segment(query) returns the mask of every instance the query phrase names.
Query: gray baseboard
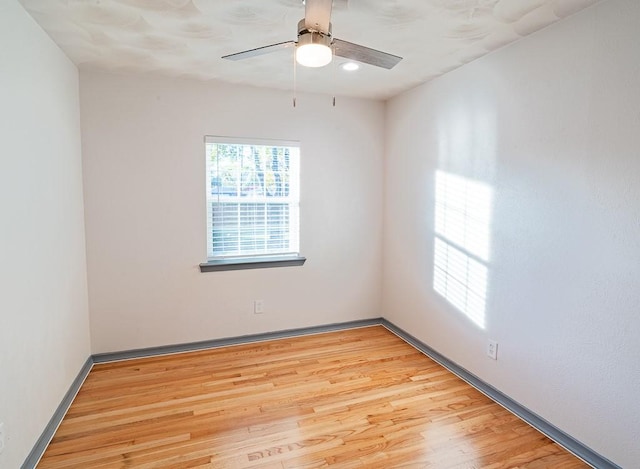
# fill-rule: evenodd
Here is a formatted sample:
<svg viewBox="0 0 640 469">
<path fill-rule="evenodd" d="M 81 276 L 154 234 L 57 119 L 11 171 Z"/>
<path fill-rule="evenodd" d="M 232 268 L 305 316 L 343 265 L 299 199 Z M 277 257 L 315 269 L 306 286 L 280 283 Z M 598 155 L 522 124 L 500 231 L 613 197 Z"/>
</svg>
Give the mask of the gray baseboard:
<svg viewBox="0 0 640 469">
<path fill-rule="evenodd" d="M 117 352 L 95 354 L 91 357 L 95 363 L 102 363 L 169 354 L 186 352 L 265 341 L 298 336 L 315 334 L 382 324 L 382 318 L 375 318 L 316 326 L 278 331 L 211 340 L 189 343 L 154 347 Z"/>
<path fill-rule="evenodd" d="M 541 432 L 591 466 L 598 469 L 623 469 L 602 456 L 520 404 L 449 359 L 439 353 L 413 336 L 385 319 L 382 319 L 381 324 L 390 331 L 432 359 L 446 368 L 472 386 Z"/>
<path fill-rule="evenodd" d="M 20 469 L 31 469 L 35 468 L 94 363 L 104 363 L 116 361 L 192 351 L 314 334 L 378 325 L 381 325 L 435 361 L 508 410 L 593 467 L 599 469 L 623 469 L 569 435 L 460 366 L 453 362 L 410 334 L 383 318 L 376 318 L 302 328 L 189 343 L 155 347 L 117 352 L 95 354 L 89 357 L 82 368 L 48 424 Z"/>
<path fill-rule="evenodd" d="M 65 395 L 39 438 L 20 469 L 31 469 L 35 468 L 42 456 L 66 413 L 89 373 L 93 365 L 92 357 L 89 357 L 84 364 Z"/>
</svg>

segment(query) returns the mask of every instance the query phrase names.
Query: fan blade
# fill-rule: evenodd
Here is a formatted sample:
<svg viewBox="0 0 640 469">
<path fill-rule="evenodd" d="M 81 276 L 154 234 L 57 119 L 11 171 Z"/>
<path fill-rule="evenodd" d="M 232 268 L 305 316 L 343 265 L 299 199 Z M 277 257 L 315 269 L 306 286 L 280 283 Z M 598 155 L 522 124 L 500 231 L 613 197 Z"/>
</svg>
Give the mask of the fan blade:
<svg viewBox="0 0 640 469">
<path fill-rule="evenodd" d="M 305 27 L 309 30 L 319 31 L 326 34 L 330 34 L 330 24 L 332 5 L 332 0 L 306 0 L 305 5 Z"/>
<path fill-rule="evenodd" d="M 241 60 L 253 57 L 270 53 L 283 49 L 295 46 L 296 43 L 293 41 L 287 41 L 279 43 L 261 47 L 227 55 L 222 57 L 223 59 L 236 60 Z"/>
<path fill-rule="evenodd" d="M 379 67 L 390 69 L 402 60 L 402 57 L 380 51 L 363 46 L 338 39 L 333 39 L 334 55 Z"/>
</svg>

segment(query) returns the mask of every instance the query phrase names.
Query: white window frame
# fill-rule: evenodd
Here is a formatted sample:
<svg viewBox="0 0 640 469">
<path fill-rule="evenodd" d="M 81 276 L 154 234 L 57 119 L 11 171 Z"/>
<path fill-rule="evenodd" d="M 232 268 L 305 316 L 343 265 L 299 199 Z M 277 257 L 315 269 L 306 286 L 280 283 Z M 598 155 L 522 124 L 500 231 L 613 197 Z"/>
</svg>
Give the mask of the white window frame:
<svg viewBox="0 0 640 469">
<path fill-rule="evenodd" d="M 205 136 L 206 186 L 206 201 L 207 263 L 200 266 L 210 266 L 220 262 L 226 265 L 236 262 L 249 264 L 254 263 L 260 263 L 255 267 L 270 267 L 273 265 L 263 265 L 271 260 L 280 261 L 286 261 L 292 258 L 303 259 L 299 257 L 299 243 L 300 221 L 299 212 L 300 190 L 300 143 L 295 141 L 247 138 L 212 136 Z M 219 192 L 215 195 L 212 190 L 212 182 L 215 172 L 209 154 L 210 145 L 217 144 L 245 146 L 284 147 L 290 148 L 288 196 L 277 197 L 262 195 L 254 195 L 244 196 L 237 192 L 234 196 Z M 213 230 L 214 232 L 213 207 L 214 203 L 262 204 L 288 204 L 289 234 L 288 232 L 289 249 L 281 250 L 266 249 L 259 252 L 250 252 L 244 253 L 238 245 L 240 252 L 214 252 Z M 283 264 L 286 265 L 301 265 L 301 263 Z M 225 269 L 208 269 L 212 270 L 227 270 Z"/>
</svg>

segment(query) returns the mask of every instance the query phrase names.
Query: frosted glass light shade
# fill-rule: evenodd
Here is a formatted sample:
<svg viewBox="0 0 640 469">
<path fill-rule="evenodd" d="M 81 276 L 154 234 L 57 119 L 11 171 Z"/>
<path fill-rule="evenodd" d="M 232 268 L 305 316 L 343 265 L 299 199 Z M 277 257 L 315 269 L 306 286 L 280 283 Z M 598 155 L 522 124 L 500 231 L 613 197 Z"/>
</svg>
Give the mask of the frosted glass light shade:
<svg viewBox="0 0 640 469">
<path fill-rule="evenodd" d="M 299 45 L 296 49 L 296 60 L 300 65 L 308 67 L 324 67 L 332 61 L 332 49 L 326 45 L 315 43 L 309 43 L 307 44 Z"/>
</svg>

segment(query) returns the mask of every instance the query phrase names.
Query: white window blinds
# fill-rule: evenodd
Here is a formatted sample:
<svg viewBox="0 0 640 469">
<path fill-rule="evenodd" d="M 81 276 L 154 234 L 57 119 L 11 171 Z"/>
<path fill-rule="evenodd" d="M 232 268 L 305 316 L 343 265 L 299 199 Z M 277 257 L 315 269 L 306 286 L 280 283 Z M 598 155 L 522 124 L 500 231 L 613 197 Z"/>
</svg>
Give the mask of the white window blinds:
<svg viewBox="0 0 640 469">
<path fill-rule="evenodd" d="M 207 187 L 207 231 L 208 259 L 235 257 L 248 257 L 299 254 L 299 147 L 297 143 L 277 141 L 262 141 L 205 136 Z"/>
</svg>

